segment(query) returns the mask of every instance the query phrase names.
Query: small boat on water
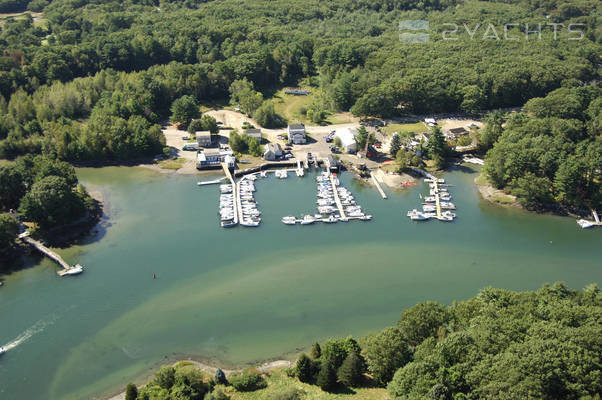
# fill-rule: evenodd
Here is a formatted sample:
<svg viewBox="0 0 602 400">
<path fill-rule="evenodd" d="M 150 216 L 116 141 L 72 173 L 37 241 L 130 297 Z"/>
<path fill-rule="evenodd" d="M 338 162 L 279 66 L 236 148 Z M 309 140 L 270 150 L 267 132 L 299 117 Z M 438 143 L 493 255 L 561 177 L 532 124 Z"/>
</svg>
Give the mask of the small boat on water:
<svg viewBox="0 0 602 400">
<path fill-rule="evenodd" d="M 338 222 L 339 219 L 335 217 L 332 215 L 331 214 L 328 218 L 324 218 L 323 217 L 322 222 L 327 223 L 334 223 Z"/>
<path fill-rule="evenodd" d="M 593 222 L 585 219 L 578 219 L 577 222 L 581 228 L 586 229 L 596 226 L 596 223 Z"/>
<path fill-rule="evenodd" d="M 226 228 L 232 227 L 236 225 L 236 224 L 233 220 L 229 220 L 227 221 L 222 221 L 221 223 L 221 227 Z"/>
<path fill-rule="evenodd" d="M 305 225 L 312 224 L 316 221 L 314 216 L 310 215 L 306 215 L 302 218 L 301 223 L 301 225 Z"/>
<path fill-rule="evenodd" d="M 0 356 L 6 353 L 7 349 L 6 351 L 5 347 L 1 346 L 0 349 Z"/>
<path fill-rule="evenodd" d="M 296 218 L 293 216 L 286 216 L 282 218 L 282 222 L 285 224 L 292 225 L 296 224 Z"/>
<path fill-rule="evenodd" d="M 436 207 L 433 205 L 426 204 L 428 205 L 423 205 L 423 211 L 426 212 L 432 212 L 436 211 Z"/>
<path fill-rule="evenodd" d="M 414 210 L 408 211 L 407 216 L 410 217 L 411 220 L 419 221 L 423 221 L 428 219 L 427 215 L 426 215 L 418 210 L 416 209 L 412 209 Z"/>
<path fill-rule="evenodd" d="M 65 271 L 65 275 L 75 275 L 79 274 L 83 272 L 83 268 L 81 265 L 77 264 L 76 265 L 69 269 L 70 270 Z"/>
<path fill-rule="evenodd" d="M 365 215 L 360 218 L 361 220 L 368 221 L 372 219 L 372 215 L 371 215 L 367 214 L 369 215 Z"/>
</svg>

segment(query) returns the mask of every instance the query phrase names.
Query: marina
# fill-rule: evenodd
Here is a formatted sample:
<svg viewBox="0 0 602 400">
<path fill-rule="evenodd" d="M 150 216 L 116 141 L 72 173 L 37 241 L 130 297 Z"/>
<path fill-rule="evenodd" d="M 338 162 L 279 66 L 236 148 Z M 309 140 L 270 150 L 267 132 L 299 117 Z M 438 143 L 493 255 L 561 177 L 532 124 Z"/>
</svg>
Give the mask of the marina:
<svg viewBox="0 0 602 400">
<path fill-rule="evenodd" d="M 408 211 L 406 215 L 413 221 L 425 221 L 431 219 L 437 219 L 444 222 L 450 222 L 454 220 L 456 216 L 456 214 L 449 210 L 455 210 L 456 208 L 455 204 L 451 202 L 452 197 L 447 188 L 450 185 L 446 185 L 444 179 L 435 177 L 431 175 L 423 180 L 429 184 L 429 196 L 424 197 L 424 202 L 422 206 L 422 211 L 415 209 Z"/>
<path fill-rule="evenodd" d="M 432 300 L 448 303 L 473 296 L 486 284 L 514 289 L 538 288 L 546 282 L 565 281 L 570 287 L 581 288 L 599 279 L 600 228 L 582 229 L 575 223 L 576 218 L 534 214 L 489 204 L 472 189 L 475 174 L 460 168 L 443 175 L 462 216 L 452 224 L 428 223 L 418 227 L 400 212 L 421 205 L 417 193 L 428 194 L 429 186 L 391 194 L 385 202 L 375 189 L 359 183 L 350 172 L 337 174 L 338 179 L 373 216 L 371 223 L 315 223 L 308 228 L 286 226 L 279 220 L 286 214 L 315 211 L 317 171 L 312 167 L 302 179 L 275 180 L 271 171 L 267 180 L 257 179 L 255 196 L 263 219 L 259 229 L 221 229 L 214 224 L 220 185 L 197 187 L 198 177 L 156 174 L 143 168 L 107 167 L 77 169 L 81 182 L 90 187 L 102 187 L 113 206 L 107 209 L 111 224 L 83 245 L 59 251 L 66 262 L 83 264 L 85 271 L 75 279 L 57 279 L 55 263 L 46 257 L 31 257 L 22 271 L 6 277 L 0 292 L 0 319 L 4 322 L 0 342 L 5 347 L 38 321 L 49 326 L 0 358 L 0 385 L 7 400 L 28 399 L 70 400 L 100 398 L 108 391 L 145 376 L 151 368 L 175 352 L 183 357 L 213 358 L 217 363 L 242 365 L 267 358 L 275 359 L 297 348 L 311 346 L 313 338 L 345 335 L 360 336 L 388 325 L 403 309 L 424 300 L 425 290 L 433 291 Z M 300 326 L 311 331 L 311 340 L 296 336 Z M 374 263 L 375 253 L 382 259 Z M 158 215 L 147 219 L 140 215 Z"/>
<path fill-rule="evenodd" d="M 312 215 L 308 214 L 304 215 L 300 218 L 290 215 L 283 217 L 282 222 L 287 225 L 308 225 L 321 222 L 328 224 L 353 220 L 359 220 L 368 221 L 372 219 L 372 216 L 363 212 L 362 207 L 356 204 L 355 199 L 351 192 L 340 184 L 338 177 L 327 169 L 316 177 L 317 185 L 317 196 L 316 205 L 318 213 Z"/>
</svg>

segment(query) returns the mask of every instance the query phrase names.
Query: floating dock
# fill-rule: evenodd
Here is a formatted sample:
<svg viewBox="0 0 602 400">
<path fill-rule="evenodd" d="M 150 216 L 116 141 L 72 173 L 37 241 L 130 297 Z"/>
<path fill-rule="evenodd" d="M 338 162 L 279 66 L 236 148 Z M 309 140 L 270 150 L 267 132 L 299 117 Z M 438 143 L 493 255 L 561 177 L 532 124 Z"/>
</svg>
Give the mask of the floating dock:
<svg viewBox="0 0 602 400">
<path fill-rule="evenodd" d="M 70 266 L 68 263 L 63 260 L 61 256 L 42 244 L 42 243 L 31 238 L 28 233 L 26 233 L 19 235 L 19 238 L 30 245 L 35 248 L 41 253 L 55 262 L 61 266 L 63 270 L 57 271 L 58 276 L 73 275 L 79 273 L 83 271 L 83 267 L 78 264 L 74 266 Z"/>
<path fill-rule="evenodd" d="M 238 188 L 237 184 L 235 182 L 230 170 L 227 165 L 227 164 L 222 162 L 221 165 L 227 178 L 230 182 L 232 186 L 232 189 L 235 201 L 234 202 L 234 218 L 233 220 L 234 224 L 238 224 L 239 220 L 239 210 L 240 200 Z"/>
</svg>

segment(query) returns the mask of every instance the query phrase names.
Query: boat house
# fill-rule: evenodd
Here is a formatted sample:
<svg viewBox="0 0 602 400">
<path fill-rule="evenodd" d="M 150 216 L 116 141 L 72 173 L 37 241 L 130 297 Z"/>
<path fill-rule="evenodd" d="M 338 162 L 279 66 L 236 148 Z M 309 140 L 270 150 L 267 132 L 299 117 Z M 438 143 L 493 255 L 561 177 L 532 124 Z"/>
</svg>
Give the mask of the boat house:
<svg viewBox="0 0 602 400">
<path fill-rule="evenodd" d="M 197 169 L 208 169 L 217 168 L 221 167 L 220 163 L 224 162 L 228 164 L 229 167 L 235 167 L 235 158 L 232 151 L 227 150 L 211 149 L 205 149 L 197 154 Z"/>
<path fill-rule="evenodd" d="M 307 140 L 305 126 L 304 124 L 292 124 L 287 127 L 288 140 L 289 144 L 305 144 Z"/>
</svg>

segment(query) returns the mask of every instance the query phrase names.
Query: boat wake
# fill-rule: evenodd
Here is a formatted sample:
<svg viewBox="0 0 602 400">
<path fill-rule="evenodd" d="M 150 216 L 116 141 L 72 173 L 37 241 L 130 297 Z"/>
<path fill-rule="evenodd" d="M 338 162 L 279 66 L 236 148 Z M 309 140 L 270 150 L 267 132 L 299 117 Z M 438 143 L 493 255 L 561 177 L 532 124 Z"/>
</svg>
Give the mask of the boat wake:
<svg viewBox="0 0 602 400">
<path fill-rule="evenodd" d="M 36 334 L 43 332 L 48 326 L 53 325 L 58 316 L 53 314 L 50 318 L 42 319 L 38 321 L 33 325 L 20 334 L 14 339 L 8 343 L 2 346 L 5 351 L 9 351 L 15 348 L 24 343 Z"/>
</svg>

